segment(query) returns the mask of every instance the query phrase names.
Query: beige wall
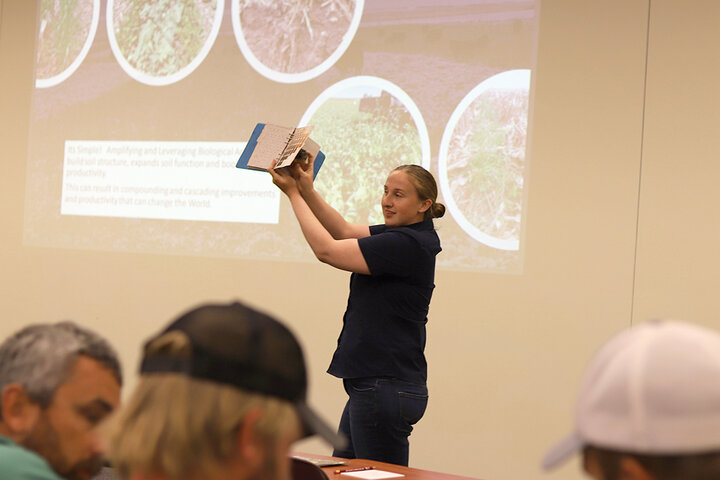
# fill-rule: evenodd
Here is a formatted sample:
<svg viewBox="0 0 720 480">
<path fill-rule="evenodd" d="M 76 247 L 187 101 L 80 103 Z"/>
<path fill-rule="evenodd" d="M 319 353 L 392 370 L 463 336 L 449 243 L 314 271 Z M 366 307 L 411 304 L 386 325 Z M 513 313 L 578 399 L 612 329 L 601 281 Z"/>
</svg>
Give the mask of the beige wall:
<svg viewBox="0 0 720 480">
<path fill-rule="evenodd" d="M 524 274 L 504 275 L 438 271 L 428 333 L 431 401 L 427 414 L 412 436 L 411 465 L 486 479 L 581 478 L 576 461 L 548 477 L 537 466 L 544 449 L 570 428 L 572 402 L 582 367 L 595 348 L 615 331 L 651 316 L 674 316 L 720 327 L 714 281 L 720 273 L 720 261 L 713 248 L 720 243 L 718 180 L 720 176 L 719 96 L 714 89 L 720 68 L 720 6 L 715 1 L 629 0 L 542 0 L 540 13 L 538 58 L 535 74 L 535 99 L 530 144 L 530 169 Z M 35 3 L 27 0 L 0 0 L 0 132 L 2 159 L 1 217 L 0 338 L 26 323 L 71 318 L 91 326 L 111 338 L 120 351 L 132 388 L 139 341 L 181 310 L 203 300 L 245 298 L 289 321 L 304 343 L 310 362 L 312 401 L 335 423 L 345 399 L 339 381 L 324 373 L 335 342 L 347 292 L 347 275 L 320 264 L 288 264 L 190 257 L 95 252 L 24 247 L 21 242 L 34 34 Z M 307 279 L 279 298 L 262 286 L 277 277 Z M 302 450 L 327 453 L 325 446 L 315 441 L 299 446 Z"/>
</svg>

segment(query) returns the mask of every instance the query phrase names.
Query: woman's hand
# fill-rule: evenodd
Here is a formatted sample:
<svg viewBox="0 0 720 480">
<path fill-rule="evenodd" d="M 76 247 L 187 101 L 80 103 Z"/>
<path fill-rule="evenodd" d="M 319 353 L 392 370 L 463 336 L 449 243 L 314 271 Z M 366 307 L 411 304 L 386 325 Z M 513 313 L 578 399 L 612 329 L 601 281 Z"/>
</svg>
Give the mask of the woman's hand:
<svg viewBox="0 0 720 480">
<path fill-rule="evenodd" d="M 303 150 L 307 154 L 305 161 L 297 159 L 289 168 L 291 173 L 297 184 L 297 187 L 301 194 L 305 194 L 311 192 L 313 189 L 313 184 L 314 162 L 315 157 L 309 153 Z"/>
<path fill-rule="evenodd" d="M 286 167 L 275 170 L 275 166 L 276 162 L 274 162 L 268 171 L 272 177 L 273 183 L 284 193 L 288 196 L 299 189 L 297 183 L 290 170 L 293 167 Z"/>
</svg>

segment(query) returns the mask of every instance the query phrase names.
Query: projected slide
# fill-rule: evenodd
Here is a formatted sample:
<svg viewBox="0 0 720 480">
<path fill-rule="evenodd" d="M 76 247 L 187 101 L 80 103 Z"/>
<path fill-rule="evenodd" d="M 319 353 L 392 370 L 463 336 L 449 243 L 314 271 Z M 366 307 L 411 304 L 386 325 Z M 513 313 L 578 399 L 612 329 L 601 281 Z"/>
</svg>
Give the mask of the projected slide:
<svg viewBox="0 0 720 480">
<path fill-rule="evenodd" d="M 436 176 L 447 214 L 435 223 L 444 246 L 437 265 L 441 269 L 522 273 L 529 159 L 526 152 L 529 138 L 537 7 L 532 0 L 105 0 L 43 1 L 39 8 L 35 87 L 32 100 L 24 230 L 24 244 L 48 247 L 291 261 L 314 261 L 285 197 L 274 187 L 267 172 L 238 169 L 234 166 L 257 122 L 292 126 L 313 125 L 312 137 L 327 155 L 315 185 L 327 200 L 351 222 L 382 223 L 380 204 L 386 174 L 400 164 L 422 164 Z"/>
</svg>

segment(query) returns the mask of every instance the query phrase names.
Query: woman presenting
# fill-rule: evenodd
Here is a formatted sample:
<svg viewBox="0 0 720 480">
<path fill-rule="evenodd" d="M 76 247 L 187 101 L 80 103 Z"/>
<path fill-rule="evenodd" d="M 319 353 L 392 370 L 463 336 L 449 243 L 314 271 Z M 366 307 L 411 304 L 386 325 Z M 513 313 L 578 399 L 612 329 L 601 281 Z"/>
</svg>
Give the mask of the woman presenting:
<svg viewBox="0 0 720 480">
<path fill-rule="evenodd" d="M 342 379 L 349 398 L 342 414 L 339 429 L 349 440 L 347 448 L 332 455 L 345 458 L 364 458 L 408 466 L 409 438 L 414 425 L 424 414 L 428 400 L 426 359 L 424 355 L 427 315 L 434 286 L 435 257 L 441 250 L 439 239 L 434 229 L 432 218 L 443 217 L 445 206 L 436 202 L 437 186 L 432 174 L 418 165 L 404 165 L 396 168 L 387 177 L 381 202 L 385 223 L 373 226 L 349 223 L 312 188 L 313 158 L 306 163 L 296 162 L 289 167 L 270 171 L 274 182 L 288 197 L 306 240 L 318 260 L 351 273 L 350 291 L 341 334 L 328 372 Z"/>
</svg>

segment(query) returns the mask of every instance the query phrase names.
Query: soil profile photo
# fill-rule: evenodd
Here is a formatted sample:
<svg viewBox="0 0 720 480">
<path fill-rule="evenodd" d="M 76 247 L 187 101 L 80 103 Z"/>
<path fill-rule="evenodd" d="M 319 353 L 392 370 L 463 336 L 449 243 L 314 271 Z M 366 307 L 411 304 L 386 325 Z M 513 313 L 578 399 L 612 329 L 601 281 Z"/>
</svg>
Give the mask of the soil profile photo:
<svg viewBox="0 0 720 480">
<path fill-rule="evenodd" d="M 239 0 L 239 24 L 246 44 L 258 61 L 268 68 L 280 73 L 293 74 L 311 70 L 326 61 L 343 44 L 343 39 L 350 29 L 357 5 L 355 0 Z"/>
<path fill-rule="evenodd" d="M 213 30 L 217 9 L 222 7 L 218 4 L 219 0 L 113 0 L 111 14 L 112 33 L 120 53 L 130 66 L 139 72 L 150 77 L 165 77 L 173 75 L 190 65 L 201 53 Z"/>
<path fill-rule="evenodd" d="M 316 187 L 326 200 L 350 222 L 359 223 L 379 224 L 384 222 L 380 203 L 384 184 L 390 171 L 401 164 L 421 164 L 422 156 L 420 137 L 415 123 L 406 107 L 390 93 L 384 91 L 379 95 L 371 94 L 356 98 L 331 98 L 324 102 L 312 116 L 310 124 L 314 125 L 313 138 L 333 161 L 324 163 L 316 181 Z"/>
<path fill-rule="evenodd" d="M 465 218 L 480 231 L 501 241 L 517 241 L 520 235 L 524 180 L 527 127 L 528 91 L 521 89 L 492 88 L 485 91 L 474 100 L 460 118 L 451 138 L 447 158 L 447 176 L 452 197 Z"/>
<path fill-rule="evenodd" d="M 66 72 L 81 54 L 93 27 L 93 20 L 94 10 L 97 6 L 93 0 L 42 0 L 40 7 L 40 21 L 37 48 L 36 71 L 36 79 L 40 81 L 46 81 L 59 76 Z"/>
</svg>

